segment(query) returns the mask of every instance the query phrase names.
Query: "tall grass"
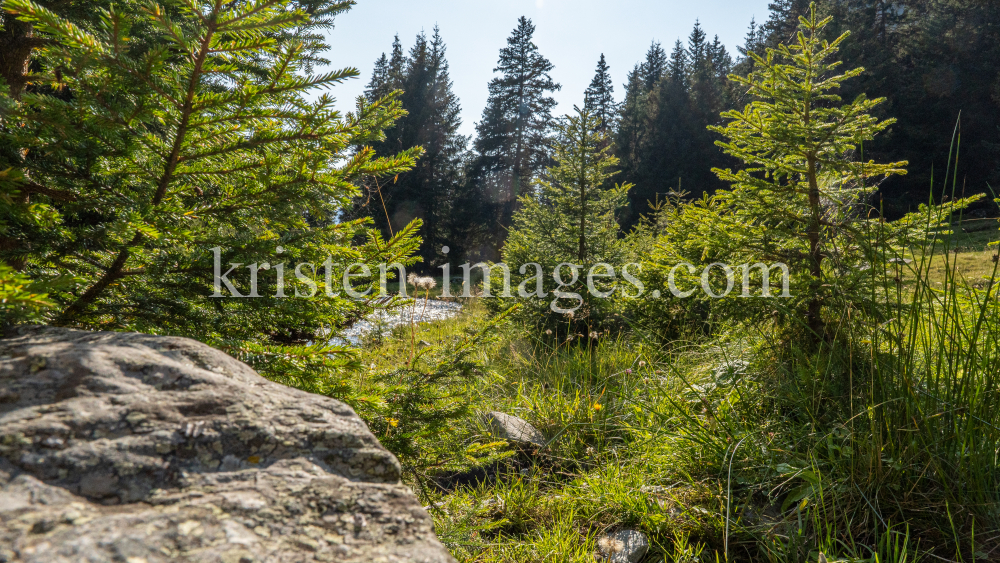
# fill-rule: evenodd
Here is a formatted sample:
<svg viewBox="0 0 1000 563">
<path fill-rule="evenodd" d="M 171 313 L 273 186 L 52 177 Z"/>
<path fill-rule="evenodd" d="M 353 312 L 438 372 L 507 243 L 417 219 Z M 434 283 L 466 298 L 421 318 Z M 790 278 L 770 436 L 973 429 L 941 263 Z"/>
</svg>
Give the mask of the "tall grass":
<svg viewBox="0 0 1000 563">
<path fill-rule="evenodd" d="M 1000 438 L 1000 305 L 996 299 L 998 272 L 996 263 L 987 279 L 973 285 L 961 275 L 950 235 L 939 248 L 935 242 L 917 257 L 911 268 L 915 282 L 899 292 L 892 319 L 880 326 L 864 325 L 871 354 L 864 415 L 857 418 L 866 422 L 862 456 L 852 461 L 854 479 L 868 484 L 870 495 L 894 502 L 900 508 L 887 510 L 939 522 L 938 529 L 952 537 L 944 538 L 957 562 L 985 554 L 976 543 L 975 527 L 980 528 L 979 540 L 996 545 L 997 534 L 981 534 L 1000 526 L 1000 476 L 997 456 Z M 929 272 L 936 255 L 943 261 L 943 280 L 933 280 Z M 883 521 L 885 509 L 875 512 Z"/>
<path fill-rule="evenodd" d="M 1000 312 L 997 264 L 985 279 L 965 280 L 946 232 L 937 244 L 905 249 L 912 263 L 880 261 L 883 284 L 866 297 L 856 295 L 827 303 L 836 336 L 813 348 L 797 346 L 787 330 L 767 325 L 721 324 L 711 337 L 663 344 L 637 326 L 623 334 L 557 336 L 515 323 L 495 326 L 495 338 L 475 349 L 475 378 L 442 382 L 428 379 L 428 396 L 454 397 L 467 412 L 430 435 L 419 450 L 400 452 L 432 482 L 435 470 L 459 472 L 492 464 L 482 476 L 455 488 L 416 487 L 436 518 L 438 535 L 460 560 L 480 562 L 593 561 L 599 536 L 624 526 L 645 532 L 652 546 L 644 563 L 757 561 L 776 563 L 854 562 L 897 563 L 1000 560 Z M 399 330 L 364 356 L 372 374 L 389 374 L 363 390 L 385 408 L 358 408 L 388 445 L 409 429 L 407 417 L 389 408 L 402 388 L 385 385 L 410 358 L 414 335 L 431 343 L 428 352 L 458 341 L 488 315 L 482 306 L 470 302 L 464 318 Z M 475 413 L 495 409 L 525 418 L 546 436 L 547 446 L 529 451 L 500 443 Z M 927 224 L 953 224 L 962 218 L 927 215 Z M 873 236 L 883 236 L 879 222 L 873 222 Z"/>
<path fill-rule="evenodd" d="M 837 310 L 842 329 L 838 337 L 810 355 L 797 350 L 777 352 L 764 392 L 781 415 L 774 422 L 791 443 L 779 451 L 786 460 L 778 475 L 789 478 L 770 489 L 778 492 L 783 516 L 765 535 L 765 553 L 773 561 L 813 561 L 819 552 L 903 562 L 920 553 L 952 561 L 1000 558 L 1000 463 L 1000 306 L 996 299 L 998 272 L 996 263 L 985 280 L 966 280 L 961 274 L 949 235 L 922 248 L 910 249 L 911 264 L 881 262 L 884 283 L 861 308 L 845 299 Z M 927 225 L 956 224 L 962 217 L 939 217 L 928 209 Z M 795 521 L 787 521 L 793 502 L 799 502 Z"/>
</svg>

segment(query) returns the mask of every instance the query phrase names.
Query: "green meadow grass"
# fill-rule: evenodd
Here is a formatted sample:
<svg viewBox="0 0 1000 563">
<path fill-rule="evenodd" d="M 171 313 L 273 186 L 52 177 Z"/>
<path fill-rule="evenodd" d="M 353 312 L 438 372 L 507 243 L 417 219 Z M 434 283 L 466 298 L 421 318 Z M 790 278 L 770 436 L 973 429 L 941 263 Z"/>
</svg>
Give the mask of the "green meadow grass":
<svg viewBox="0 0 1000 563">
<path fill-rule="evenodd" d="M 1000 238 L 995 219 L 965 220 L 954 228 L 951 237 L 944 241 L 950 253 L 938 252 L 930 257 L 929 280 L 937 287 L 943 287 L 947 282 L 950 274 L 954 273 L 962 280 L 977 288 L 982 288 L 992 276 L 996 258 L 1000 250 L 996 243 Z"/>
<path fill-rule="evenodd" d="M 978 289 L 962 283 L 964 264 L 984 251 L 965 247 L 947 261 L 933 257 L 922 266 L 923 277 L 907 284 L 895 318 L 879 327 L 856 323 L 845 338 L 811 354 L 788 349 L 767 326 L 733 326 L 705 340 L 662 344 L 638 331 L 561 342 L 507 322 L 490 327 L 490 341 L 476 348 L 477 376 L 447 390 L 469 406 L 469 415 L 453 422 L 449 432 L 423 444 L 422 456 L 437 462 L 405 477 L 432 512 L 439 537 L 459 560 L 473 562 L 596 561 L 596 541 L 603 533 L 626 527 L 642 530 L 653 544 L 646 561 L 683 562 L 735 561 L 816 562 L 822 552 L 828 561 L 975 561 L 1000 559 L 1000 468 L 996 452 L 1000 442 L 1000 352 L 1000 320 L 993 286 Z M 374 375 L 420 360 L 421 340 L 432 350 L 460 341 L 488 324 L 488 312 L 472 298 L 457 319 L 401 327 L 363 348 L 365 371 L 358 376 L 358 394 L 379 397 L 381 383 Z M 493 409 L 527 419 L 549 439 L 546 448 L 520 449 L 494 439 L 476 414 Z M 434 475 L 457 474 L 480 467 L 496 472 L 493 477 L 445 489 L 433 485 Z"/>
</svg>

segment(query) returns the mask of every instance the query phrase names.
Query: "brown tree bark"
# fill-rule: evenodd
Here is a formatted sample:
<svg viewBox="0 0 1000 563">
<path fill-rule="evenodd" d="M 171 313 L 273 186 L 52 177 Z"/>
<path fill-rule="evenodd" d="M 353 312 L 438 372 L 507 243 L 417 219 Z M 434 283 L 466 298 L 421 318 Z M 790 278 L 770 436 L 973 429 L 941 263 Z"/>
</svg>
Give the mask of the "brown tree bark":
<svg viewBox="0 0 1000 563">
<path fill-rule="evenodd" d="M 10 96 L 16 100 L 19 100 L 27 83 L 27 77 L 32 51 L 43 44 L 43 40 L 34 36 L 33 26 L 29 23 L 18 20 L 10 13 L 1 13 L 2 29 L 0 29 L 0 75 L 7 83 Z"/>
<path fill-rule="evenodd" d="M 198 86 L 202 77 L 202 70 L 210 50 L 211 41 L 217 30 L 217 25 L 214 19 L 208 24 L 207 31 L 201 43 L 189 80 L 188 87 L 178 126 L 174 134 L 173 146 L 151 202 L 152 207 L 158 206 L 163 199 L 180 161 L 181 152 L 191 118 L 194 112 L 194 101 Z M 143 238 L 142 232 L 137 232 L 128 244 L 121 247 L 115 259 L 102 276 L 68 307 L 60 315 L 54 324 L 58 326 L 68 326 L 113 283 L 125 276 L 125 266 L 131 254 L 130 248 L 139 244 Z"/>
<path fill-rule="evenodd" d="M 16 100 L 20 99 L 26 85 L 32 50 L 42 44 L 42 40 L 35 37 L 32 24 L 17 20 L 11 13 L 0 12 L 0 21 L 3 25 L 0 29 L 0 77 L 7 83 L 9 95 Z M 0 236 L 0 252 L 17 250 L 22 247 L 24 242 L 8 236 Z M 17 256 L 8 259 L 8 264 L 17 271 L 23 271 L 26 262 Z M 18 202 L 24 205 L 31 203 L 28 191 L 22 191 Z"/>
<path fill-rule="evenodd" d="M 807 325 L 817 340 L 825 338 L 825 327 L 821 312 L 822 308 L 822 300 L 819 295 L 822 283 L 822 262 L 824 257 L 820 237 L 821 222 L 820 193 L 817 176 L 818 174 L 815 155 L 810 154 L 807 160 L 809 188 L 808 192 L 811 218 L 807 233 L 810 247 L 810 272 L 812 279 L 810 290 L 812 294 L 807 308 Z"/>
</svg>

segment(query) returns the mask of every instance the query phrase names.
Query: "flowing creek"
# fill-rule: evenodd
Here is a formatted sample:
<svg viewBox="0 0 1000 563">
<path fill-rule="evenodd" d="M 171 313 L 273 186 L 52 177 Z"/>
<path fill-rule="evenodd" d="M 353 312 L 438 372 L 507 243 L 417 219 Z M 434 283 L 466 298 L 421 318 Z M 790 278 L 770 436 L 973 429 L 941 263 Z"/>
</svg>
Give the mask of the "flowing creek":
<svg viewBox="0 0 1000 563">
<path fill-rule="evenodd" d="M 417 323 L 443 320 L 457 316 L 462 308 L 461 304 L 433 299 L 416 299 L 413 303 L 393 312 L 378 311 L 367 318 L 356 323 L 344 331 L 340 340 L 345 343 L 359 344 L 364 336 L 376 330 L 387 332 L 398 326 L 409 324 L 412 320 Z"/>
</svg>

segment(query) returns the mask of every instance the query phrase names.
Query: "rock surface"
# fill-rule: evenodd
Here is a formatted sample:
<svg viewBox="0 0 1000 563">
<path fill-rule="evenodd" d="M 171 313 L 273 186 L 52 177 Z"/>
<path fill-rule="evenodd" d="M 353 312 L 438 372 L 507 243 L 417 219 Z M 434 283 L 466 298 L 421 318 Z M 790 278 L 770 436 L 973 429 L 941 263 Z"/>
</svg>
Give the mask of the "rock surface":
<svg viewBox="0 0 1000 563">
<path fill-rule="evenodd" d="M 181 338 L 32 327 L 0 341 L 0 562 L 97 563 L 223 562 L 230 563 L 322 561 L 438 563 L 454 561 L 434 535 L 431 520 L 410 490 L 399 483 L 400 467 L 350 408 L 340 402 L 268 382 L 244 364 L 201 343 Z"/>
<path fill-rule="evenodd" d="M 628 529 L 624 529 L 602 537 L 598 541 L 599 552 L 604 561 L 612 563 L 638 563 L 649 549 L 649 542 L 645 535 L 640 531 Z"/>
<path fill-rule="evenodd" d="M 525 420 L 515 416 L 496 411 L 491 411 L 483 414 L 483 420 L 490 428 L 493 434 L 497 437 L 526 445 L 532 445 L 543 448 L 546 444 L 544 436 L 533 426 Z"/>
</svg>

